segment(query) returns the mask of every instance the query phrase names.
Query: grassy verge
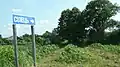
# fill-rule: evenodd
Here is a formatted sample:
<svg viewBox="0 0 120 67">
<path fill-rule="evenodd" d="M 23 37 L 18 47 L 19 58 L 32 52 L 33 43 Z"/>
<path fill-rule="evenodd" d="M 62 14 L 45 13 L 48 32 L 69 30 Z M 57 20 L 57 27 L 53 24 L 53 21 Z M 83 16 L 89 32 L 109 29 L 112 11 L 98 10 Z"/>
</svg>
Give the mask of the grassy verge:
<svg viewBox="0 0 120 67">
<path fill-rule="evenodd" d="M 88 67 L 120 67 L 120 45 L 103 45 L 96 43 L 97 44 L 93 44 L 83 48 L 72 45 L 69 45 L 62 48 L 60 48 L 56 45 L 47 45 L 41 46 L 37 45 L 37 51 L 36 49 L 37 55 L 37 67 L 49 67 L 47 66 L 52 67 L 81 67 L 79 66 Z M 11 46 L 0 46 L 0 67 L 14 67 L 14 54 L 13 47 Z M 30 46 L 19 46 L 19 63 L 20 67 L 31 67 L 32 65 L 32 52 L 31 52 L 32 50 Z"/>
<path fill-rule="evenodd" d="M 52 67 L 81 67 L 79 66 L 88 67 L 120 67 L 120 53 L 119 55 L 120 50 L 120 46 L 110 45 L 103 45 L 99 44 L 95 43 L 97 44 L 93 44 L 87 47 L 85 47 L 83 48 L 72 45 L 69 45 L 56 51 L 52 54 L 48 55 L 45 59 L 46 59 L 48 60 L 44 60 L 41 64 L 43 64 L 44 66 L 41 65 L 41 67 L 45 67 L 48 65 Z M 39 65 L 38 67 L 40 67 Z"/>
</svg>

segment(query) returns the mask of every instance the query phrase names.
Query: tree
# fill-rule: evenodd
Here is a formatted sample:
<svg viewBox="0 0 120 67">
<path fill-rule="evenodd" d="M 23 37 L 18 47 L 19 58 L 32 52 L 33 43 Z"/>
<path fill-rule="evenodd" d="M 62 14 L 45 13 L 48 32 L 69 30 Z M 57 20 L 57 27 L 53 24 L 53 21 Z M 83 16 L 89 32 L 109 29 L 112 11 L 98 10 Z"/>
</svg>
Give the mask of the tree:
<svg viewBox="0 0 120 67">
<path fill-rule="evenodd" d="M 48 31 L 46 31 L 42 36 L 42 37 L 47 38 L 49 38 L 51 35 L 52 34 Z"/>
<path fill-rule="evenodd" d="M 45 44 L 50 44 L 51 42 L 50 38 L 51 40 L 51 32 L 47 31 L 41 36 L 45 39 Z"/>
<path fill-rule="evenodd" d="M 110 44 L 115 44 L 115 45 L 120 43 L 120 29 L 116 30 L 110 33 L 108 37 L 107 35 L 106 41 L 103 43 L 107 44 L 105 43 Z"/>
<path fill-rule="evenodd" d="M 59 35 L 61 38 L 62 39 L 68 39 L 68 32 L 69 32 L 68 28 L 68 24 L 70 19 L 71 12 L 68 8 L 67 10 L 64 10 L 61 14 L 61 16 L 58 23 L 58 31 Z"/>
<path fill-rule="evenodd" d="M 117 4 L 113 4 L 108 0 L 94 0 L 90 2 L 89 2 L 87 6 L 86 7 L 86 8 L 81 14 L 82 17 L 81 18 L 83 23 L 85 24 L 86 28 L 89 28 L 89 38 L 92 40 L 96 40 L 94 41 L 98 40 L 102 40 L 104 37 L 104 33 L 105 29 L 109 27 L 111 23 L 114 24 L 111 22 L 109 21 L 112 21 L 111 18 L 113 16 L 117 14 L 117 13 L 120 9 L 119 5 L 118 7 Z"/>
<path fill-rule="evenodd" d="M 0 38 L 2 38 L 2 35 L 0 33 Z"/>
<path fill-rule="evenodd" d="M 106 32 L 105 35 L 105 40 L 101 43 L 106 44 L 106 43 L 109 44 L 119 44 L 120 42 L 120 21 L 117 21 L 112 19 L 110 22 L 115 24 L 110 24 L 110 26 L 112 26 L 107 29 L 111 32 Z"/>
<path fill-rule="evenodd" d="M 2 45 L 11 45 L 12 44 L 11 40 L 9 40 L 6 38 L 2 38 Z"/>
<path fill-rule="evenodd" d="M 61 42 L 61 40 L 59 36 L 58 35 L 58 29 L 56 28 L 54 28 L 51 34 L 50 40 L 52 44 L 60 44 Z"/>
<path fill-rule="evenodd" d="M 84 30 L 83 26 L 84 26 L 80 21 L 80 17 L 81 13 L 79 9 L 75 7 L 73 7 L 72 10 L 69 9 L 62 11 L 61 16 L 58 23 L 58 29 L 57 27 L 58 31 L 58 34 L 62 40 L 69 40 L 69 42 L 73 42 L 78 41 L 78 38 L 81 38 L 83 35 Z"/>
</svg>

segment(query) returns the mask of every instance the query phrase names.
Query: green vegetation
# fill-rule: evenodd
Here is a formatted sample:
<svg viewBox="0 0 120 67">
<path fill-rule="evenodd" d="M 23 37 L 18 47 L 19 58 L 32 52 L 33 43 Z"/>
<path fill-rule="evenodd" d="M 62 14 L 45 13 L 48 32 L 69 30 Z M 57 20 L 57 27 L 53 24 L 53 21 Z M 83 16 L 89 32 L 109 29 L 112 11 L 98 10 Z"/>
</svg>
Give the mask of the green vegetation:
<svg viewBox="0 0 120 67">
<path fill-rule="evenodd" d="M 120 65 L 120 46 L 118 45 L 103 45 L 99 43 L 96 43 L 92 44 L 86 47 L 80 47 L 70 44 L 66 46 L 61 48 L 57 45 L 52 44 L 52 45 L 37 46 L 37 66 L 40 67 L 42 66 L 43 67 L 49 66 L 54 67 L 67 67 L 65 66 L 79 67 L 81 65 L 84 67 L 119 67 Z M 13 47 L 11 46 L 0 46 L 0 51 L 1 49 L 0 54 L 1 54 L 0 57 L 0 67 L 14 67 L 14 56 Z M 19 46 L 19 63 L 20 67 L 31 67 L 32 65 L 32 57 L 31 52 L 32 54 L 30 46 L 29 47 L 25 46 Z"/>
<path fill-rule="evenodd" d="M 63 11 L 62 10 L 61 16 L 58 23 L 57 32 L 59 37 L 63 40 L 65 40 L 65 39 L 69 41 L 69 43 L 73 43 L 76 44 L 78 43 L 80 45 L 79 43 L 84 41 L 84 39 L 88 39 L 86 40 L 90 41 L 94 43 L 95 42 L 104 42 L 102 43 L 106 42 L 109 43 L 110 41 L 107 42 L 108 39 L 106 38 L 108 33 L 106 34 L 105 30 L 111 28 L 113 29 L 115 27 L 119 29 L 119 25 L 120 25 L 119 21 L 117 21 L 113 19 L 110 18 L 113 16 L 115 16 L 120 9 L 120 6 L 116 5 L 118 4 L 113 4 L 108 0 L 91 0 L 93 1 L 89 2 L 85 9 L 82 11 L 81 12 L 78 8 L 74 7 L 71 9 L 73 10 L 67 9 Z M 107 39 L 106 40 L 106 41 L 103 40 Z M 117 33 L 116 35 L 118 36 Z M 117 39 L 116 37 L 115 39 Z"/>
<path fill-rule="evenodd" d="M 91 0 L 93 1 L 89 2 L 85 9 L 82 11 L 80 11 L 77 7 L 73 7 L 70 11 L 70 9 L 63 10 L 59 19 L 58 26 L 57 28 L 54 28 L 52 32 L 50 32 L 46 31 L 43 35 L 35 35 L 36 44 L 37 64 L 38 67 L 49 67 L 47 66 L 54 67 L 81 67 L 79 66 L 88 67 L 120 67 L 120 41 L 120 22 L 110 18 L 114 16 L 120 11 L 120 6 L 119 6 L 116 4 L 111 3 L 109 0 Z M 18 37 L 17 36 L 18 41 L 19 55 L 19 66 L 22 67 L 32 67 L 33 64 L 32 55 L 31 35 L 25 34 L 25 35 Z M 14 50 L 12 44 L 12 37 L 4 38 L 0 35 L 0 67 L 14 67 Z M 110 32 L 106 32 L 105 30 L 108 29 L 112 31 Z"/>
<path fill-rule="evenodd" d="M 110 45 L 103 45 L 99 43 L 94 43 L 96 44 L 92 44 L 86 47 L 79 47 L 74 45 L 70 45 L 66 46 L 63 48 L 61 48 L 46 56 L 46 57 L 40 60 L 42 61 L 38 64 L 41 65 L 37 67 L 43 66 L 43 67 L 47 66 L 56 67 L 69 67 L 67 66 L 74 67 L 81 67 L 79 66 L 88 67 L 119 67 L 120 65 L 120 52 L 119 54 L 120 50 L 120 46 Z"/>
<path fill-rule="evenodd" d="M 0 67 L 14 67 L 14 54 L 13 47 L 11 46 L 0 46 Z M 19 50 L 19 65 L 22 67 L 27 67 L 31 66 L 32 61 L 32 57 L 29 55 L 28 54 L 28 53 L 23 50 Z M 20 49 L 21 49 L 21 48 L 20 47 Z"/>
<path fill-rule="evenodd" d="M 14 50 L 12 46 L 0 46 L 0 51 L 1 49 L 0 54 L 0 67 L 14 67 Z M 32 52 L 31 48 L 23 46 L 19 46 L 19 58 L 18 56 L 19 60 L 19 66 L 22 67 L 30 67 L 32 64 L 32 56 L 31 52 L 32 54 L 31 50 Z M 47 45 L 39 47 L 37 49 L 37 61 L 39 61 L 40 60 L 48 54 L 51 53 L 57 49 L 59 49 L 59 47 L 55 45 Z"/>
</svg>

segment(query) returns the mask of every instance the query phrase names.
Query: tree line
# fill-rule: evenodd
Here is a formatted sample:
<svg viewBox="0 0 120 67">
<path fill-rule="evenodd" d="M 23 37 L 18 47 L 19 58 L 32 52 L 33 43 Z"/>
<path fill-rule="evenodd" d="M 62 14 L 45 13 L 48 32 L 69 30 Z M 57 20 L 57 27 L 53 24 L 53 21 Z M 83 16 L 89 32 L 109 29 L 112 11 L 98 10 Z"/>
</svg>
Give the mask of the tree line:
<svg viewBox="0 0 120 67">
<path fill-rule="evenodd" d="M 70 44 L 71 43 L 79 43 L 87 41 L 88 42 L 93 42 L 110 43 L 118 43 L 120 42 L 119 39 L 119 34 L 120 26 L 119 28 L 120 22 L 113 19 L 111 18 L 114 16 L 120 11 L 120 5 L 119 7 L 116 3 L 114 4 L 112 3 L 108 0 L 91 0 L 93 1 L 89 2 L 85 9 L 82 11 L 80 11 L 77 7 L 73 7 L 72 10 L 68 9 L 67 9 L 63 11 L 62 11 L 60 19 L 59 17 L 58 27 L 55 29 L 57 29 L 58 37 L 59 35 L 60 39 L 64 40 L 68 40 Z M 108 33 L 104 30 L 108 30 L 106 29 L 113 30 L 109 33 Z"/>
<path fill-rule="evenodd" d="M 116 15 L 120 10 L 120 6 L 116 3 L 114 4 L 112 3 L 108 0 L 93 0 L 89 2 L 86 7 L 83 11 L 81 11 L 76 7 L 71 8 L 73 9 L 67 9 L 62 11 L 61 14 L 60 19 L 59 17 L 58 27 L 53 29 L 53 31 L 51 32 L 46 31 L 43 35 L 36 35 L 36 40 L 37 44 L 41 43 L 42 44 L 64 44 L 62 43 L 83 44 L 98 43 L 109 44 L 119 44 L 120 42 L 120 21 L 118 21 L 111 18 Z M 18 38 L 18 43 L 21 44 L 25 44 L 30 43 L 31 37 L 30 37 L 31 35 L 26 34 Z M 6 43 L 11 44 L 11 42 L 10 41 L 6 39 L 1 37 L 0 40 L 1 43 Z M 106 32 L 106 30 L 108 30 L 111 32 Z"/>
</svg>

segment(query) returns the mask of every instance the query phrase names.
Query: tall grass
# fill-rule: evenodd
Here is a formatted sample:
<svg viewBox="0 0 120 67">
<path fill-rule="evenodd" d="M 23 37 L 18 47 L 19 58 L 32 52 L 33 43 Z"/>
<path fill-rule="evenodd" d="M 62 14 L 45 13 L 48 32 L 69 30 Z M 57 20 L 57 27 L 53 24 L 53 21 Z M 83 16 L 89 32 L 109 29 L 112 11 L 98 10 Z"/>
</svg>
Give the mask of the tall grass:
<svg viewBox="0 0 120 67">
<path fill-rule="evenodd" d="M 14 61 L 15 63 L 14 58 L 14 49 L 12 45 L 8 45 L 10 46 L 0 46 L 0 67 L 15 67 Z M 18 56 L 19 66 L 22 67 L 31 67 L 32 65 L 33 60 L 32 59 L 32 49 L 31 45 L 27 45 L 29 46 L 18 46 L 18 50 L 19 48 L 18 52 Z M 47 45 L 41 46 L 37 45 L 36 52 L 37 57 L 37 61 L 38 63 L 40 59 L 41 61 L 41 58 L 50 53 L 60 48 L 56 45 Z"/>
<path fill-rule="evenodd" d="M 53 44 L 51 45 L 42 45 L 44 46 L 36 45 L 36 48 L 37 46 L 36 51 L 37 63 L 38 65 L 45 62 L 45 64 L 49 63 L 50 64 L 56 64 L 54 63 L 59 64 L 57 63 L 62 64 L 69 65 L 73 64 L 72 65 L 78 64 L 76 65 L 81 65 L 81 64 L 86 67 L 115 67 L 116 66 L 120 67 L 120 53 L 119 55 L 120 50 L 120 46 L 118 45 L 119 46 L 111 45 L 103 45 L 98 43 L 94 43 L 96 44 L 93 44 L 83 48 L 81 47 L 75 46 L 71 44 L 72 45 L 68 45 L 62 48 L 59 48 L 59 46 Z M 10 45 L 8 46 L 0 46 L 0 67 L 15 67 L 14 60 L 14 50 L 12 44 L 10 47 Z M 18 46 L 19 50 L 18 58 L 19 60 L 19 66 L 22 67 L 32 67 L 33 63 L 31 62 L 33 62 L 32 57 L 32 47 L 31 45 L 28 45 L 24 46 Z M 42 62 L 41 60 L 45 60 Z M 48 59 L 46 60 L 43 59 Z M 77 66 L 72 66 L 75 67 Z M 56 58 L 53 58 L 54 57 Z"/>
<path fill-rule="evenodd" d="M 0 46 L 0 67 L 15 67 L 14 61 L 15 63 L 14 56 L 14 51 L 13 46 Z M 28 67 L 32 65 L 32 58 L 29 54 L 28 56 L 28 53 L 22 50 L 19 50 L 18 53 L 19 57 L 18 55 L 19 66 L 22 67 Z M 21 49 L 20 47 L 19 49 Z"/>
</svg>

